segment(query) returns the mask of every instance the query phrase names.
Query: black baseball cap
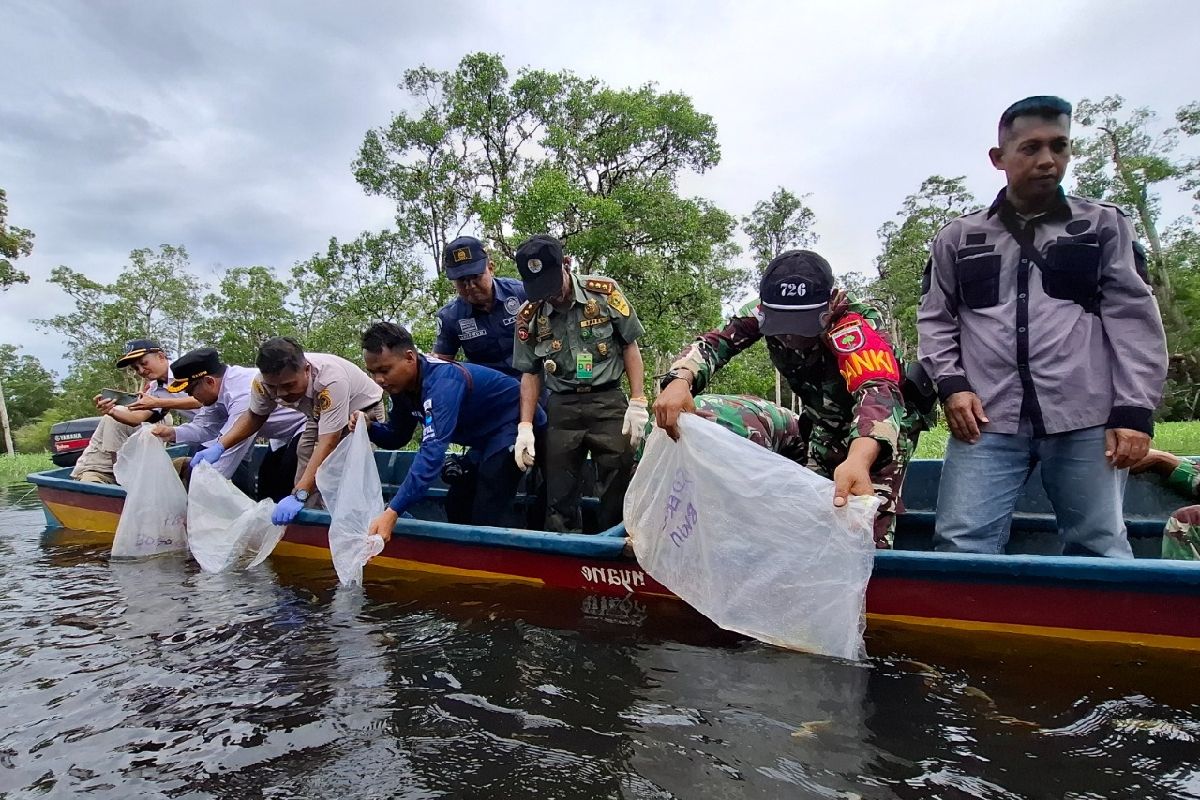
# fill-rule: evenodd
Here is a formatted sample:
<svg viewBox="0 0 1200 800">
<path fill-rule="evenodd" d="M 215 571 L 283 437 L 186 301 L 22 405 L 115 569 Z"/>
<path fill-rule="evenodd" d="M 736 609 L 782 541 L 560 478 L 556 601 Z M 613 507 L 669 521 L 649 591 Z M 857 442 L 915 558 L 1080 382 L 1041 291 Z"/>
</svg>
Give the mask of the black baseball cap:
<svg viewBox="0 0 1200 800">
<path fill-rule="evenodd" d="M 488 256 L 481 242 L 476 237 L 462 236 L 449 243 L 443 250 L 443 264 L 447 277 L 452 280 L 472 276 L 480 275 L 486 271 L 488 260 Z"/>
<path fill-rule="evenodd" d="M 533 301 L 544 300 L 559 295 L 563 287 L 562 265 L 563 261 L 562 246 L 558 239 L 546 234 L 538 234 L 525 241 L 516 252 L 515 258 L 528 300 Z"/>
<path fill-rule="evenodd" d="M 760 332 L 764 335 L 795 335 L 815 337 L 821 334 L 824 328 L 822 316 L 828 309 L 834 283 L 832 270 L 827 261 L 815 252 L 804 250 L 790 250 L 779 255 L 771 261 L 760 283 L 760 307 L 763 318 L 760 323 Z"/>
<path fill-rule="evenodd" d="M 130 366 L 144 355 L 150 352 L 162 352 L 163 350 L 161 346 L 157 340 L 149 339 L 135 339 L 126 342 L 124 354 L 115 362 L 115 367 L 121 367 Z"/>
<path fill-rule="evenodd" d="M 167 388 L 170 393 L 177 393 L 187 390 L 191 381 L 220 372 L 222 366 L 218 351 L 212 348 L 199 348 L 186 353 L 171 364 L 172 381 Z"/>
</svg>

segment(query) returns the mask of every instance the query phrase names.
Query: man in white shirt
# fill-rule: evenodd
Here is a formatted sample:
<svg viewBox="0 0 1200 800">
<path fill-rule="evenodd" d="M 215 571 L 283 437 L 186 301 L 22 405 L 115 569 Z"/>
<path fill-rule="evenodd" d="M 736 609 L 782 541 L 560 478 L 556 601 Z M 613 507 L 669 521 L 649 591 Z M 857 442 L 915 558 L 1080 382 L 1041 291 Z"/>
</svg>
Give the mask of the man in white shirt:
<svg viewBox="0 0 1200 800">
<path fill-rule="evenodd" d="M 175 396 L 183 392 L 203 404 L 192 421 L 175 427 L 159 424 L 151 432 L 167 443 L 191 444 L 208 446 L 230 430 L 250 405 L 251 384 L 258 372 L 254 369 L 221 363 L 218 351 L 212 348 L 201 348 L 186 353 L 170 365 L 174 379 L 166 389 Z M 226 449 L 214 464 L 215 468 L 250 496 L 255 495 L 249 470 L 251 449 L 256 437 L 248 437 L 236 445 Z M 272 440 L 273 452 L 286 445 L 305 427 L 306 417 L 297 410 L 280 407 L 272 411 L 257 436 Z"/>
</svg>

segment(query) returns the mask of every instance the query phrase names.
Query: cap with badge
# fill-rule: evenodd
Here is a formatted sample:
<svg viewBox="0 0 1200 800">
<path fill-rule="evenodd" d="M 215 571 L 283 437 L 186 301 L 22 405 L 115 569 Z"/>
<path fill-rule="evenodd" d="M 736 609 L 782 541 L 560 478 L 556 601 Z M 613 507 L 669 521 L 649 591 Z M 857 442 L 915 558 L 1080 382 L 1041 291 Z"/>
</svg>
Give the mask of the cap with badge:
<svg viewBox="0 0 1200 800">
<path fill-rule="evenodd" d="M 779 255 L 771 261 L 760 283 L 760 306 L 762 317 L 759 327 L 763 335 L 793 335 L 816 337 L 824 331 L 823 316 L 828 309 L 834 282 L 832 270 L 827 261 L 815 252 L 804 250 L 790 250 Z"/>
<path fill-rule="evenodd" d="M 187 390 L 191 382 L 209 375 L 213 375 L 221 371 L 221 363 L 218 351 L 212 348 L 199 348 L 186 353 L 171 364 L 171 370 L 174 380 L 166 387 L 170 393 L 179 393 Z"/>
<path fill-rule="evenodd" d="M 488 256 L 479 239 L 469 236 L 462 236 L 449 243 L 443 250 L 443 264 L 447 277 L 452 280 L 475 276 L 483 274 L 486 270 L 488 262 Z"/>
<path fill-rule="evenodd" d="M 558 296 L 563 291 L 563 280 L 562 271 L 563 257 L 562 246 L 558 239 L 545 234 L 539 234 L 525 241 L 516 251 L 515 258 L 528 300 L 532 302 Z"/>
<path fill-rule="evenodd" d="M 126 342 L 124 354 L 115 362 L 116 367 L 132 366 L 139 358 L 151 352 L 163 352 L 162 348 L 158 340 L 148 339 L 136 339 Z"/>
</svg>

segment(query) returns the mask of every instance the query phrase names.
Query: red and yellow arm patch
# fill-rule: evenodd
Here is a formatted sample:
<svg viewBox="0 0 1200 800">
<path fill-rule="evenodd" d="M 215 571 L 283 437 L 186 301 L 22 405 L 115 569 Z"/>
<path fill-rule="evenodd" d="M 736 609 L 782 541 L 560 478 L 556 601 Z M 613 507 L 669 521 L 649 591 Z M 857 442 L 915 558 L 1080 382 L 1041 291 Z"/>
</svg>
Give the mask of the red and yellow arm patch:
<svg viewBox="0 0 1200 800">
<path fill-rule="evenodd" d="M 855 392 L 866 382 L 872 380 L 883 380 L 899 385 L 900 377 L 898 364 L 890 344 L 860 315 L 851 313 L 842 318 L 835 329 L 828 333 L 828 340 L 837 359 L 839 371 L 843 377 L 850 392 Z"/>
</svg>

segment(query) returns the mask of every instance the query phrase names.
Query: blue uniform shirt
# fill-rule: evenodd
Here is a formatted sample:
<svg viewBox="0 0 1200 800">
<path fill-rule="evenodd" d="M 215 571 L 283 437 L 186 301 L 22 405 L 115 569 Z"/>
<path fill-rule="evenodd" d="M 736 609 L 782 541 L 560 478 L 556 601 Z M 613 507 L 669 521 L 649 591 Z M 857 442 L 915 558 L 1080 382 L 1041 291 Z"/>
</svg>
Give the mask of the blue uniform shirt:
<svg viewBox="0 0 1200 800">
<path fill-rule="evenodd" d="M 495 300 L 490 313 L 478 309 L 457 297 L 438 311 L 436 317 L 438 332 L 433 352 L 454 358 L 461 347 L 469 362 L 492 368 L 519 379 L 521 373 L 512 367 L 513 347 L 517 313 L 525 302 L 526 296 L 522 282 L 516 279 L 495 277 L 493 281 Z"/>
<path fill-rule="evenodd" d="M 415 406 L 410 395 L 392 395 L 388 422 L 371 423 L 367 432 L 372 442 L 386 449 L 399 449 L 409 442 L 419 421 L 422 426 L 420 448 L 406 477 L 389 506 L 400 514 L 421 497 L 440 474 L 448 446 L 452 443 L 476 448 L 484 459 L 513 445 L 519 420 L 520 382 L 495 370 L 473 364 L 446 362 L 420 355 L 421 383 L 420 407 Z M 539 429 L 545 425 L 546 417 L 540 406 L 535 413 L 534 427 Z"/>
</svg>

